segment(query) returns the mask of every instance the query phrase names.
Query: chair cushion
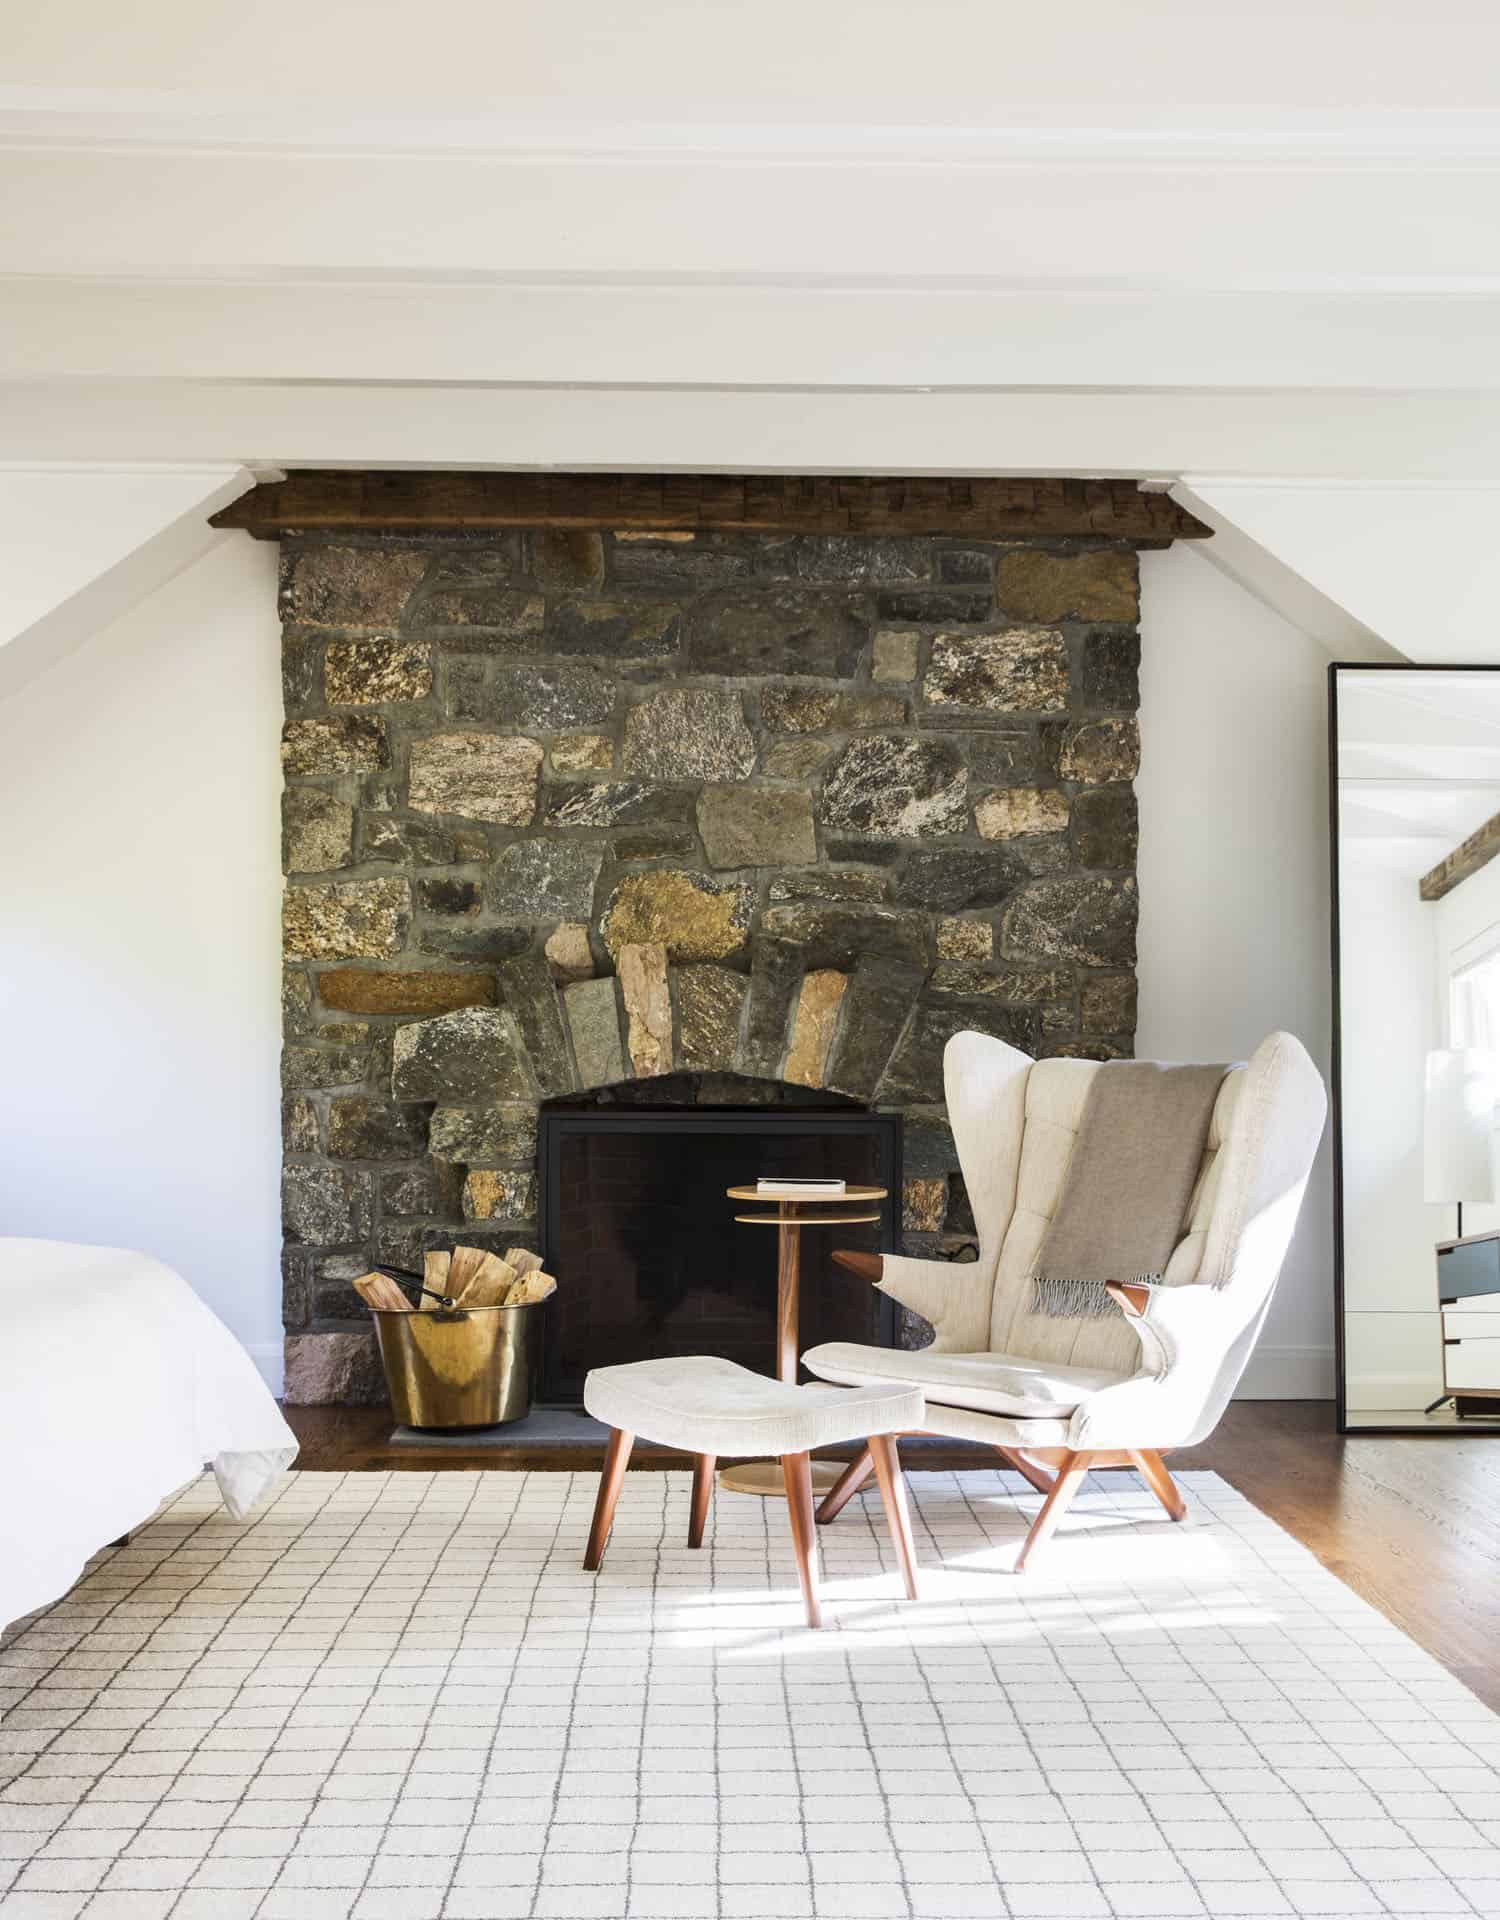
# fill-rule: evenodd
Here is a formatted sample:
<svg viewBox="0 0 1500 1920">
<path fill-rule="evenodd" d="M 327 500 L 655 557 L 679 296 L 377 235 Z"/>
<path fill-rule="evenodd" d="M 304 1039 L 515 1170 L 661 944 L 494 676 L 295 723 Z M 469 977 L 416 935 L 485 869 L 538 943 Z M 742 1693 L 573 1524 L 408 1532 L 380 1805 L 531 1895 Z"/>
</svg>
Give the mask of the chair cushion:
<svg viewBox="0 0 1500 1920">
<path fill-rule="evenodd" d="M 920 1429 L 925 1409 L 920 1388 L 905 1381 L 860 1381 L 856 1393 L 833 1387 L 788 1385 L 714 1356 L 685 1356 L 617 1365 L 589 1371 L 584 1386 L 584 1407 L 595 1419 L 668 1447 L 726 1457 L 799 1452 L 878 1434 Z"/>
<path fill-rule="evenodd" d="M 804 1364 L 823 1379 L 852 1386 L 866 1386 L 877 1381 L 918 1386 L 928 1402 L 1014 1417 L 1057 1417 L 1068 1414 L 1094 1393 L 1131 1377 L 1131 1373 L 1030 1360 L 1008 1354 L 908 1351 L 847 1343 L 828 1343 L 803 1355 Z"/>
</svg>

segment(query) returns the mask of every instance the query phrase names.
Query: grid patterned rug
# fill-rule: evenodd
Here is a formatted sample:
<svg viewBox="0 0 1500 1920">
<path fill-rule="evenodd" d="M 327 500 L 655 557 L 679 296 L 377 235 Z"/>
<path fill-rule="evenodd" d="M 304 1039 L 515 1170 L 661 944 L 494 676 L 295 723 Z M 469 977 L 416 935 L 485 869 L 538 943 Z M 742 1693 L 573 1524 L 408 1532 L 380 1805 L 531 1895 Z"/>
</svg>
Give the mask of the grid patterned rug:
<svg viewBox="0 0 1500 1920">
<path fill-rule="evenodd" d="M 1500 1719 L 1214 1475 L 1185 1473 L 1191 1518 L 1175 1528 L 1129 1476 L 1095 1476 L 1056 1543 L 1024 1580 L 1009 1571 L 1036 1498 L 1014 1474 L 912 1474 L 927 1595 L 905 1604 L 873 1497 L 823 1531 L 828 1628 L 805 1629 L 780 1504 L 721 1493 L 703 1552 L 686 1551 L 687 1474 L 630 1474 L 602 1575 L 580 1571 L 594 1476 L 502 1473 L 296 1474 L 248 1526 L 226 1521 L 206 1480 L 184 1489 L 128 1547 L 100 1557 L 77 1589 L 0 1648 L 0 1908 L 6 1920 L 589 1920 L 933 1920 L 1250 1915 L 1500 1915 Z"/>
</svg>

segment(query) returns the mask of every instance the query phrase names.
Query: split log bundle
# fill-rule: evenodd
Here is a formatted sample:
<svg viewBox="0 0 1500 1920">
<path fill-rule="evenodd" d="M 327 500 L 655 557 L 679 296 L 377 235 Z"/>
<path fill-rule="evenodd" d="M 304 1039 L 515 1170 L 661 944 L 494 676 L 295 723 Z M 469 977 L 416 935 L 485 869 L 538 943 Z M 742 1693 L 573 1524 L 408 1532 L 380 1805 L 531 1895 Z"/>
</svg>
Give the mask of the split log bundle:
<svg viewBox="0 0 1500 1920">
<path fill-rule="evenodd" d="M 504 1257 L 482 1248 L 459 1246 L 449 1252 L 429 1252 L 424 1256 L 423 1289 L 418 1305 L 422 1311 L 442 1310 L 446 1306 L 462 1310 L 536 1304 L 556 1291 L 556 1279 L 543 1271 L 540 1256 L 522 1247 L 508 1249 Z M 412 1304 L 400 1287 L 387 1275 L 373 1271 L 352 1283 L 363 1300 L 375 1311 L 413 1311 Z"/>
</svg>

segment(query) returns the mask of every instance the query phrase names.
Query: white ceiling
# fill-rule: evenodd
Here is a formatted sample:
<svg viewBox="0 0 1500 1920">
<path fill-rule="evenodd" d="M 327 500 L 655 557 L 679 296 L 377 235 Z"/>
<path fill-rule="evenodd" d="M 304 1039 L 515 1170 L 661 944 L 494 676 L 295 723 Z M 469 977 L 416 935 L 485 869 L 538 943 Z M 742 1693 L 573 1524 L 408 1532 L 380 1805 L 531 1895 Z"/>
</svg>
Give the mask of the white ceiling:
<svg viewBox="0 0 1500 1920">
<path fill-rule="evenodd" d="M 47 100 L 92 89 L 191 111 L 220 110 L 225 100 L 293 118 L 330 103 L 365 114 L 442 119 L 507 112 L 532 120 L 794 124 L 927 126 L 944 129 L 1007 124 L 1019 114 L 1046 126 L 1086 108 L 1085 124 L 1098 125 L 1134 112 L 1155 127 L 1161 115 L 1238 109 L 1259 124 L 1272 114 L 1487 111 L 1500 54 L 1500 22 L 1475 0 L 1428 0 L 1416 22 L 1406 0 L 1258 0 L 1253 11 L 1205 10 L 1200 0 L 1074 0 L 1065 8 L 980 5 L 971 0 L 861 0 L 857 6 L 834 0 L 761 0 L 753 9 L 687 0 L 623 7 L 614 0 L 571 0 L 567 7 L 430 0 L 417 12 L 352 0 L 149 0 L 124 8 L 98 0 L 59 6 L 14 0 L 0 36 L 8 82 Z"/>
<path fill-rule="evenodd" d="M 1346 609 L 1326 628 L 1421 651 L 1423 621 L 1484 655 L 1488 575 L 1464 584 L 1427 549 L 1454 543 L 1396 503 L 1400 489 L 1472 491 L 1493 485 L 1500 431 L 1500 10 L 1471 0 L 1281 0 L 1204 8 L 1199 0 L 1079 0 L 1065 8 L 998 6 L 991 0 L 766 0 L 752 9 L 715 0 L 433 0 L 418 11 L 343 0 L 14 1 L 0 12 L 0 461 L 458 465 L 1136 474 L 1159 484 L 1254 488 L 1215 509 L 1228 532 L 1247 513 L 1235 576 L 1273 599 L 1277 566 L 1308 586 L 1295 605 Z M 1347 489 L 1391 488 L 1361 542 L 1350 537 Z"/>
<path fill-rule="evenodd" d="M 1500 810 L 1500 671 L 1388 672 L 1340 674 L 1338 713 L 1340 832 L 1346 838 L 1379 843 L 1416 873 L 1424 872 Z"/>
</svg>

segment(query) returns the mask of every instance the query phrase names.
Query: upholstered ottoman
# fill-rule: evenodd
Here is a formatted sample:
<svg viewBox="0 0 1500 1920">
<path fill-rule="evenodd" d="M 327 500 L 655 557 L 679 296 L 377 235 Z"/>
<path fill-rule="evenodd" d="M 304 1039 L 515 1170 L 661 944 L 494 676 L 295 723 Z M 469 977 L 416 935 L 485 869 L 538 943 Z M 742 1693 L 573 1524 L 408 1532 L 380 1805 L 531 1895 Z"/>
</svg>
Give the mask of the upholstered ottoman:
<svg viewBox="0 0 1500 1920">
<path fill-rule="evenodd" d="M 916 1566 L 905 1492 L 893 1435 L 923 1427 L 925 1402 L 919 1389 L 885 1384 L 863 1388 L 788 1385 L 713 1356 L 690 1356 L 617 1365 L 591 1371 L 585 1380 L 584 1408 L 611 1429 L 584 1565 L 591 1572 L 600 1567 L 635 1436 L 693 1455 L 694 1473 L 688 1546 L 701 1547 L 716 1459 L 771 1454 L 781 1459 L 792 1533 L 809 1626 L 821 1627 L 809 1453 L 812 1448 L 854 1441 L 868 1442 L 909 1598 L 917 1598 Z"/>
</svg>

